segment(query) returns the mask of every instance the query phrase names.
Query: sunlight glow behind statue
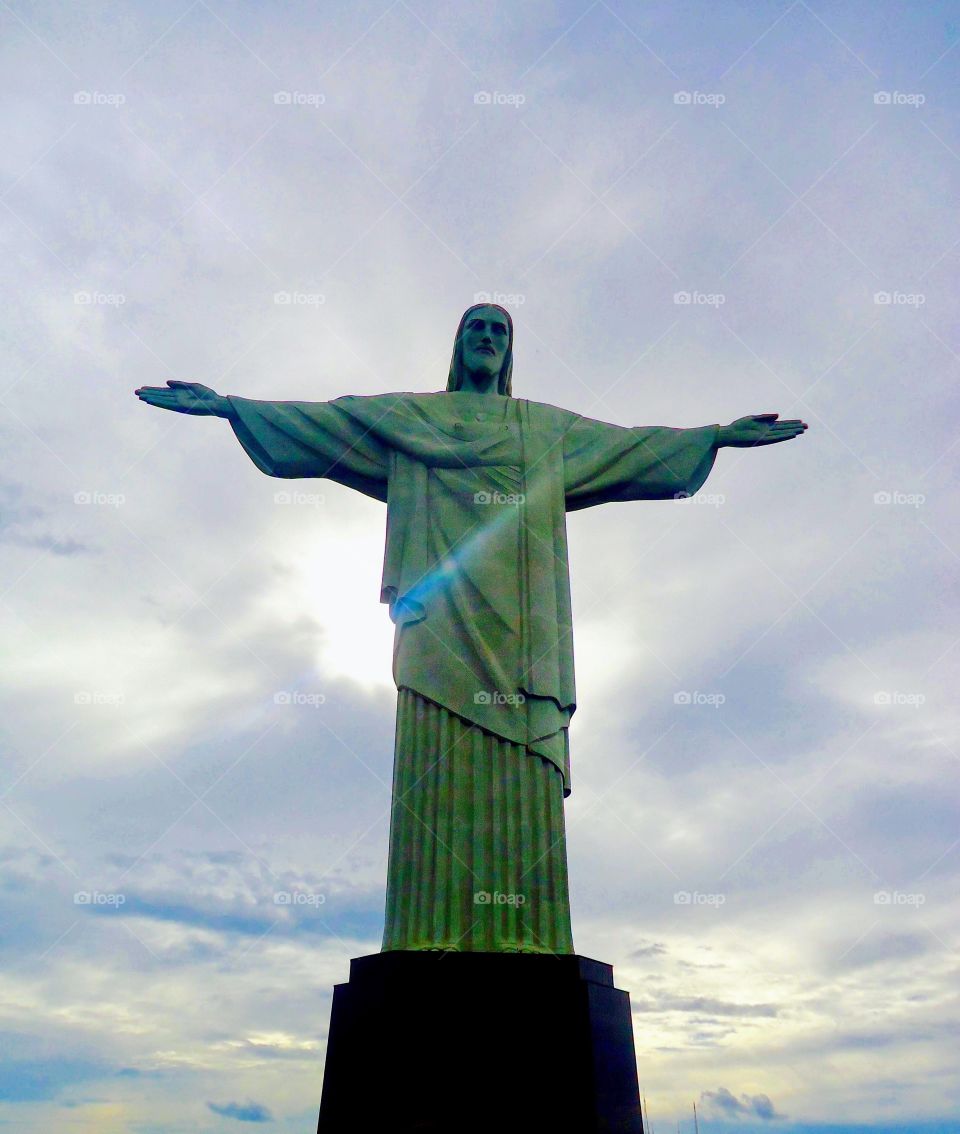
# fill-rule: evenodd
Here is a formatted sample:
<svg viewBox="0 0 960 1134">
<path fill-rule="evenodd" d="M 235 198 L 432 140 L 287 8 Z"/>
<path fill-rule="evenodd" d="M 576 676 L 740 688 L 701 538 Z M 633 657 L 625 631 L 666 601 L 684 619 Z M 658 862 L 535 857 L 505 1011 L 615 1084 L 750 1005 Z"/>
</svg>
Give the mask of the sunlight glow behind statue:
<svg viewBox="0 0 960 1134">
<path fill-rule="evenodd" d="M 387 504 L 387 535 L 381 595 L 396 626 L 393 667 L 398 699 L 385 926 L 383 950 L 572 953 L 563 800 L 570 792 L 568 728 L 575 700 L 565 512 L 609 502 L 676 498 L 695 494 L 709 476 L 719 448 L 764 446 L 799 437 L 808 425 L 767 413 L 700 428 L 620 427 L 512 396 L 513 323 L 506 309 L 485 303 L 466 310 L 457 329 L 446 391 L 339 398 L 328 402 L 265 401 L 220 395 L 203 384 L 175 381 L 134 391 L 148 404 L 183 413 L 226 417 L 255 466 L 272 477 L 327 477 Z"/>
</svg>

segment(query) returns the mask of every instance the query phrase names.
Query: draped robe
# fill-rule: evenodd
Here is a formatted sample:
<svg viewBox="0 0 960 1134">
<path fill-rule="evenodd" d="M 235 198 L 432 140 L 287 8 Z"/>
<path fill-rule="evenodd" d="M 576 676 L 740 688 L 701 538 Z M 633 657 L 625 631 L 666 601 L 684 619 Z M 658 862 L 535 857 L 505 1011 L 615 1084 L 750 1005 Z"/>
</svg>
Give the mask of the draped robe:
<svg viewBox="0 0 960 1134">
<path fill-rule="evenodd" d="M 387 503 L 387 530 L 381 596 L 396 626 L 392 674 L 399 691 L 384 947 L 572 952 L 562 800 L 570 791 L 568 727 L 575 705 L 571 614 L 564 513 L 604 502 L 671 498 L 696 493 L 714 466 L 718 428 L 619 427 L 548 405 L 500 395 L 457 392 L 341 397 L 329 402 L 273 402 L 229 396 L 231 425 L 239 441 L 261 472 L 283 478 L 326 477 Z"/>
</svg>

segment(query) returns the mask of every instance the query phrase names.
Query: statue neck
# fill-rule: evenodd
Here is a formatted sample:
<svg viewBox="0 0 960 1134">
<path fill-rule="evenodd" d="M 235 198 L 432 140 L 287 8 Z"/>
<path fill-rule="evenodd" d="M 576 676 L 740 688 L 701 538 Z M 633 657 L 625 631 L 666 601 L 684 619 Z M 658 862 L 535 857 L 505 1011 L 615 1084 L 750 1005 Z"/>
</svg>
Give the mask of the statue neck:
<svg viewBox="0 0 960 1134">
<path fill-rule="evenodd" d="M 484 372 L 477 372 L 465 371 L 460 389 L 461 392 L 497 395 L 499 374 L 490 375 Z"/>
</svg>

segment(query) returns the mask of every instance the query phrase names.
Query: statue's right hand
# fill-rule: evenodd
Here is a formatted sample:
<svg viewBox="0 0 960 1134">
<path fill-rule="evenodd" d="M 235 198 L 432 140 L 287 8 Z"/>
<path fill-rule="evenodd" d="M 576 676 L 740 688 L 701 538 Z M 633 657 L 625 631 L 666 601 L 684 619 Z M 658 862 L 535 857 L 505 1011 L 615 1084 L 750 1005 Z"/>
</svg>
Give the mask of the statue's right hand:
<svg viewBox="0 0 960 1134">
<path fill-rule="evenodd" d="M 168 380 L 167 387 L 142 387 L 135 390 L 135 394 L 143 401 L 162 408 L 188 414 L 222 416 L 224 399 L 212 389 L 200 383 Z"/>
</svg>

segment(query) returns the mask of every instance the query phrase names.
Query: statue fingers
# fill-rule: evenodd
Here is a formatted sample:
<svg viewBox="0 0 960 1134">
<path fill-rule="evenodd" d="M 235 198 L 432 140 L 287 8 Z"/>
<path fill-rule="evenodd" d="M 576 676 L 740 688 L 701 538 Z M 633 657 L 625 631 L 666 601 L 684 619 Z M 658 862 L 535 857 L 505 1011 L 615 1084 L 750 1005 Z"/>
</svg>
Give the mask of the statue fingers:
<svg viewBox="0 0 960 1134">
<path fill-rule="evenodd" d="M 157 406 L 161 408 L 176 408 L 178 404 L 178 400 L 175 394 L 158 389 L 156 393 L 144 391 L 140 396 L 141 400 L 149 404 Z"/>
<path fill-rule="evenodd" d="M 791 440 L 800 435 L 792 432 L 783 434 L 771 435 L 754 443 L 759 446 L 774 444 Z"/>
</svg>

